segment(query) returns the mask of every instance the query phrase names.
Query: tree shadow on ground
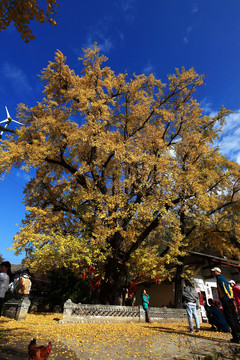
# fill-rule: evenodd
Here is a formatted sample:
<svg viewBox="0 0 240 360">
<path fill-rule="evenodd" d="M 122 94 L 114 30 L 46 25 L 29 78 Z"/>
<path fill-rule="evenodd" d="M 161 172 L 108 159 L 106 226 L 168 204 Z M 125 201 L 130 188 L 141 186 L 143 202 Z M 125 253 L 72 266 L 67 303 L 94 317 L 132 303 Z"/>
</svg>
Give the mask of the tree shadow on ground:
<svg viewBox="0 0 240 360">
<path fill-rule="evenodd" d="M 229 344 L 229 340 L 224 339 L 210 336 L 209 338 L 209 330 L 202 329 L 201 328 L 200 333 L 192 333 L 192 334 L 181 330 L 166 328 L 168 327 L 158 326 L 150 326 L 152 327 L 148 327 L 149 332 L 151 329 L 155 331 L 157 330 L 163 332 L 167 334 L 177 334 L 182 335 L 187 337 L 198 338 L 205 340 L 213 341 L 217 343 L 222 343 L 224 342 Z M 208 334 L 205 335 L 202 333 L 207 332 Z M 239 346 L 238 344 L 234 344 L 234 345 Z"/>
<path fill-rule="evenodd" d="M 17 339 L 14 343 L 14 337 L 12 334 L 13 331 L 9 330 L 1 330 L 0 335 L 0 360 L 15 360 L 27 359 L 28 353 L 27 344 L 25 344 L 25 341 L 17 341 Z M 14 331 L 15 331 L 19 330 L 15 328 Z"/>
<path fill-rule="evenodd" d="M 179 345 L 185 344 L 191 350 L 189 354 L 190 358 L 188 359 L 205 359 L 206 356 L 209 356 L 209 359 L 214 360 L 212 359 L 239 360 L 240 358 L 240 344 L 231 343 L 230 339 L 226 339 L 209 336 L 209 329 L 201 329 L 199 333 L 195 333 L 191 334 L 186 331 L 174 329 L 162 326 L 152 326 L 148 328 L 149 332 L 151 330 L 158 331 L 167 335 L 172 334 L 180 335 L 179 340 Z M 186 356 L 181 357 L 177 356 L 178 357 L 173 357 L 173 360 L 185 360 Z"/>
<path fill-rule="evenodd" d="M 4 348 L 1 349 L 0 358 L 0 360 L 6 360 L 6 359 L 11 360 L 20 359 L 18 360 L 25 359 L 23 360 L 27 359 L 28 353 L 29 352 L 20 349 L 16 349 L 14 346 L 10 345 L 5 345 Z"/>
<path fill-rule="evenodd" d="M 0 360 L 26 360 L 28 357 L 28 347 L 30 340 L 34 337 L 33 334 L 27 334 L 25 333 L 17 339 L 14 335 L 17 331 L 21 332 L 22 329 L 15 328 L 12 330 L 0 330 Z M 66 360 L 66 353 L 68 358 L 73 360 L 77 360 L 78 358 L 74 351 L 70 348 L 61 342 L 57 342 L 56 340 L 53 340 L 53 346 L 50 358 L 54 360 Z M 41 339 L 40 345 L 48 343 L 48 339 Z"/>
</svg>

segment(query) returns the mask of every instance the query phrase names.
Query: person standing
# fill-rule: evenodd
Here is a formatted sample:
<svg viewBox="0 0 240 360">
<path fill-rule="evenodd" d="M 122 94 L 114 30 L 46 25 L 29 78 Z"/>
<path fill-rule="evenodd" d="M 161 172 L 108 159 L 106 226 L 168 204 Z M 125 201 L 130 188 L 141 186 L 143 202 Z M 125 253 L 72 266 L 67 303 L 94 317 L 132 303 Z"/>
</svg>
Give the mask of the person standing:
<svg viewBox="0 0 240 360">
<path fill-rule="evenodd" d="M 5 261 L 0 264 L 0 317 L 2 314 L 2 309 L 4 301 L 6 291 L 8 290 L 10 276 L 11 274 L 11 266 L 10 262 L 6 261 Z"/>
<path fill-rule="evenodd" d="M 239 315 L 240 313 L 240 287 L 235 284 L 237 283 L 233 280 L 230 280 L 229 283 L 231 287 L 233 292 L 233 296 L 235 300 L 238 312 Z"/>
<path fill-rule="evenodd" d="M 197 315 L 196 308 L 199 297 L 197 290 L 193 287 L 192 283 L 188 280 L 185 280 L 184 285 L 183 293 L 183 297 L 186 307 L 190 329 L 190 333 L 193 333 L 193 317 L 194 317 L 196 328 L 196 333 L 198 333 L 200 329 L 200 327 L 199 320 Z"/>
<path fill-rule="evenodd" d="M 239 337 L 238 333 L 240 333 L 240 326 L 238 322 L 236 310 L 235 310 L 233 294 L 232 289 L 229 284 L 227 280 L 223 277 L 221 273 L 221 269 L 217 267 L 214 267 L 214 268 L 210 270 L 213 272 L 216 277 L 217 283 L 217 287 L 220 301 L 221 301 L 222 306 L 224 315 L 232 333 L 232 338 L 230 341 L 233 343 L 239 343 Z"/>
<path fill-rule="evenodd" d="M 149 310 L 149 303 L 150 297 L 147 293 L 145 289 L 143 289 L 142 292 L 141 297 L 142 295 L 142 304 L 144 311 L 145 309 L 146 322 L 151 323 L 150 319 Z"/>
</svg>

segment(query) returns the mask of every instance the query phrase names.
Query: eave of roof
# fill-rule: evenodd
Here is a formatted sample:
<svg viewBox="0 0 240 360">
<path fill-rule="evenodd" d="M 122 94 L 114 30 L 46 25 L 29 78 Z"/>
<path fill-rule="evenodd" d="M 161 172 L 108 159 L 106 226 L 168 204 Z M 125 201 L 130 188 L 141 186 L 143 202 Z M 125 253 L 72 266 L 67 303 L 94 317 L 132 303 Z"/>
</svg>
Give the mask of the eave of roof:
<svg viewBox="0 0 240 360">
<path fill-rule="evenodd" d="M 207 258 L 214 262 L 216 262 L 220 263 L 224 265 L 236 267 L 240 268 L 238 261 L 230 259 L 228 259 L 225 257 L 219 257 L 211 255 L 205 254 L 206 253 L 201 253 L 193 251 L 190 251 L 189 254 L 190 254 Z"/>
</svg>

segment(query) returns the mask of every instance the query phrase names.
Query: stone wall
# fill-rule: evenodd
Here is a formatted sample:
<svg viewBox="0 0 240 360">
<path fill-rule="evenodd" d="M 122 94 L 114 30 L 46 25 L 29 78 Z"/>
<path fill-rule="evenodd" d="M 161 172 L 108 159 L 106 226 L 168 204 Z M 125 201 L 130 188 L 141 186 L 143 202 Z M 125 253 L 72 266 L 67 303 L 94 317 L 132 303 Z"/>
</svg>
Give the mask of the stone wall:
<svg viewBox="0 0 240 360">
<path fill-rule="evenodd" d="M 77 304 L 73 303 L 69 298 L 64 305 L 63 317 L 59 324 L 80 323 L 108 323 L 131 322 L 145 322 L 145 312 L 141 305 L 133 307 L 126 306 L 104 305 L 99 305 Z M 150 317 L 152 322 L 187 322 L 187 314 L 185 309 L 164 308 L 150 307 Z M 198 314 L 200 320 L 200 312 L 198 309 Z"/>
<path fill-rule="evenodd" d="M 20 299 L 11 299 L 4 303 L 3 315 L 9 318 L 11 318 L 17 320 L 25 320 L 26 317 L 30 306 L 30 300 L 28 298 L 24 298 Z"/>
<path fill-rule="evenodd" d="M 116 306 L 114 305 L 97 305 L 79 304 L 75 304 L 69 299 L 64 303 L 63 319 L 59 322 L 63 324 L 70 323 L 93 323 L 122 322 L 139 322 L 141 315 L 139 311 L 139 307 Z"/>
<path fill-rule="evenodd" d="M 167 308 L 163 307 L 150 307 L 150 317 L 153 322 L 188 322 L 187 314 L 186 309 Z M 200 313 L 199 311 L 198 317 L 200 318 Z"/>
</svg>

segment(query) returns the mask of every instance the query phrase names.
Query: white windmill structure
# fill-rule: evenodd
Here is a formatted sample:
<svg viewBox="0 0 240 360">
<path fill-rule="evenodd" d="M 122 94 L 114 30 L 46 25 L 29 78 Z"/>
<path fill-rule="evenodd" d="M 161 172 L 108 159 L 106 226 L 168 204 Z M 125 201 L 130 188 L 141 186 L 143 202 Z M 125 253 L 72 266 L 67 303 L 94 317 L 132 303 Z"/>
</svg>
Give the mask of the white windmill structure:
<svg viewBox="0 0 240 360">
<path fill-rule="evenodd" d="M 0 120 L 0 124 L 3 123 L 5 123 L 4 128 L 6 129 L 10 123 L 11 121 L 16 123 L 22 125 L 21 123 L 11 118 L 11 117 L 8 111 L 7 106 L 5 106 L 6 111 L 7 115 L 7 118 L 5 120 L 1 121 Z M 1 139 L 4 132 L 4 131 L 3 129 L 0 133 L 0 139 Z M 11 130 L 10 132 L 12 132 Z"/>
</svg>

